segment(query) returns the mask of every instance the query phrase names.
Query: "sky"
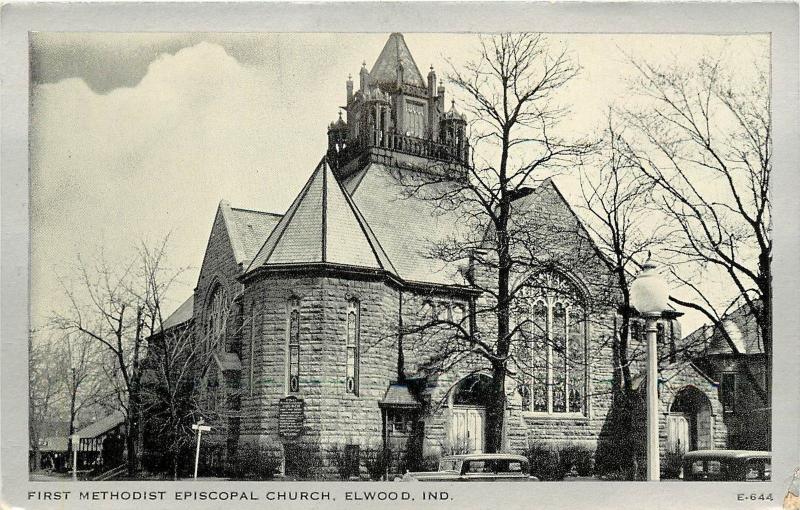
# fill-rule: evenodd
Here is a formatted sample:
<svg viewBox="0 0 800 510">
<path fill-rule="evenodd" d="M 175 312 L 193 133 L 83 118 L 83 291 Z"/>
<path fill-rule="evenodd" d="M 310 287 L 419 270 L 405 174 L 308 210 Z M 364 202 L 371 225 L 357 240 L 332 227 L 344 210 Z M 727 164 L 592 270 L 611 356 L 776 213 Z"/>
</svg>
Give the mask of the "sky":
<svg viewBox="0 0 800 510">
<path fill-rule="evenodd" d="M 172 311 L 193 292 L 217 205 L 223 198 L 236 207 L 283 213 L 326 151 L 326 128 L 345 102 L 345 81 L 350 73 L 356 78 L 363 61 L 371 69 L 389 34 L 208 34 L 32 33 L 31 38 L 31 126 L 30 133 L 32 326 L 42 325 L 51 312 L 66 305 L 59 280 L 72 278 L 77 257 L 90 258 L 102 251 L 109 261 L 129 260 L 140 240 L 156 242 L 169 233 L 168 258 L 173 266 L 189 267 L 166 298 L 165 308 Z M 552 45 L 565 45 L 581 68 L 581 74 L 559 93 L 559 100 L 571 108 L 562 128 L 579 136 L 601 130 L 609 107 L 629 99 L 630 57 L 658 64 L 692 64 L 705 55 L 718 56 L 745 74 L 768 42 L 767 36 L 740 36 L 553 34 Z M 478 40 L 475 34 L 405 34 L 405 39 L 424 77 L 432 65 L 442 80 L 452 62 L 456 67 L 474 56 Z M 579 199 L 575 179 L 560 176 L 558 184 L 572 202 Z M 684 333 L 702 324 L 702 318 L 688 313 L 683 322 Z"/>
</svg>

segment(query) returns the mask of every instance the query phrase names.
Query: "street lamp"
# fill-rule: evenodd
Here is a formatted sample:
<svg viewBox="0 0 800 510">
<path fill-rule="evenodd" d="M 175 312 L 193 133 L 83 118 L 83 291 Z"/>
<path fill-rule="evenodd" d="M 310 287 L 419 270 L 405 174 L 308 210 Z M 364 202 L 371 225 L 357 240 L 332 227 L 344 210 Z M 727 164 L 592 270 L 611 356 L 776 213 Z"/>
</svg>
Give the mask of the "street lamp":
<svg viewBox="0 0 800 510">
<path fill-rule="evenodd" d="M 647 359 L 647 480 L 657 482 L 660 478 L 658 418 L 657 357 L 657 321 L 668 307 L 669 292 L 666 282 L 656 270 L 656 265 L 648 260 L 642 267 L 642 271 L 633 282 L 630 289 L 630 298 L 631 304 L 645 319 L 648 354 Z"/>
</svg>

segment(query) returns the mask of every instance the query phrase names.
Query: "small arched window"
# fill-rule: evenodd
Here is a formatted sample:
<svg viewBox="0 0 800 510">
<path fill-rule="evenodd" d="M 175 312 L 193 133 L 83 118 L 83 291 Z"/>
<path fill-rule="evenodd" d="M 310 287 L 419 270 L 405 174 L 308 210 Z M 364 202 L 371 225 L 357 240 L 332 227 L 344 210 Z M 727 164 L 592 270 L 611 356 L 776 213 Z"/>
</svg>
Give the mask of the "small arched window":
<svg viewBox="0 0 800 510">
<path fill-rule="evenodd" d="M 358 395 L 359 379 L 360 349 L 360 308 L 358 300 L 351 300 L 348 302 L 347 319 L 346 342 L 346 380 L 345 389 L 347 393 Z"/>
</svg>

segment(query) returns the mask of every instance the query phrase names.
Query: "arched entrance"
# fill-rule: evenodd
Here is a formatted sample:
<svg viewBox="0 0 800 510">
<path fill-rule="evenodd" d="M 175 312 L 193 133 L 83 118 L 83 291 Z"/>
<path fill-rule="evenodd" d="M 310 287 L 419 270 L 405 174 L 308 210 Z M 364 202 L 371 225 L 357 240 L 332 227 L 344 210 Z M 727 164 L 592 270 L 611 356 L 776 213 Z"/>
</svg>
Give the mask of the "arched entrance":
<svg viewBox="0 0 800 510">
<path fill-rule="evenodd" d="M 456 384 L 451 394 L 450 403 L 450 415 L 448 431 L 448 453 L 463 453 L 482 452 L 484 447 L 486 406 L 489 393 L 490 377 L 484 374 L 473 374 L 466 377 Z"/>
<path fill-rule="evenodd" d="M 667 421 L 667 447 L 670 452 L 679 451 L 683 453 L 687 451 L 713 448 L 713 434 L 712 411 L 710 400 L 704 393 L 692 386 L 687 386 L 679 391 L 670 405 Z"/>
</svg>

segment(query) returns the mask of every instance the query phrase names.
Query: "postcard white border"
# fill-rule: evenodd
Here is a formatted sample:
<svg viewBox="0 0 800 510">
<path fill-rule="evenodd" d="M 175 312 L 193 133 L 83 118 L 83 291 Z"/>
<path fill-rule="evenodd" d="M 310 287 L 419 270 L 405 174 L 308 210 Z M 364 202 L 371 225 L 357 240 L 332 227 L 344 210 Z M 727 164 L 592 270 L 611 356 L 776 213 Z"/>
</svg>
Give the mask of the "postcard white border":
<svg viewBox="0 0 800 510">
<path fill-rule="evenodd" d="M 0 414 L 2 495 L 1 504 L 30 508 L 222 508 L 218 502 L 168 503 L 135 503 L 39 502 L 26 500 L 27 490 L 111 490 L 104 484 L 28 482 L 27 395 L 28 269 L 28 31 L 180 32 L 184 31 L 279 32 L 488 32 L 511 31 L 641 33 L 770 33 L 772 37 L 774 150 L 774 270 L 775 322 L 774 326 L 773 481 L 768 484 L 649 482 L 424 485 L 426 490 L 447 490 L 453 497 L 447 502 L 427 505 L 416 499 L 414 508 L 566 508 L 780 508 L 794 468 L 800 464 L 800 384 L 799 294 L 800 228 L 798 121 L 798 5 L 789 3 L 517 3 L 356 3 L 112 3 L 8 4 L 2 7 L 2 137 L 0 141 L 0 246 L 2 250 L 0 272 Z M 335 502 L 282 504 L 267 503 L 227 505 L 238 508 L 405 508 L 403 503 L 355 505 L 338 496 L 345 490 L 373 488 L 409 490 L 407 483 L 281 483 L 283 490 L 330 490 L 338 497 Z M 115 482 L 112 489 L 147 490 L 276 490 L 275 482 L 238 482 L 203 484 L 188 482 Z M 773 493 L 773 502 L 738 502 L 737 493 Z"/>
</svg>

